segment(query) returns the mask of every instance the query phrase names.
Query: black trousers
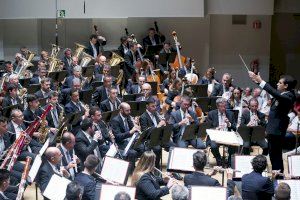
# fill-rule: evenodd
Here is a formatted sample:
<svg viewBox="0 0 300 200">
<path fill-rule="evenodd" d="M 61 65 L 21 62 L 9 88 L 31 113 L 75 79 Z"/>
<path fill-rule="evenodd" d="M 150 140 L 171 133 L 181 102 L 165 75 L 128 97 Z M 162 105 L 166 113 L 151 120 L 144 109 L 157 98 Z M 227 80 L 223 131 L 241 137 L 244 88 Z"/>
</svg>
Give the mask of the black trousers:
<svg viewBox="0 0 300 200">
<path fill-rule="evenodd" d="M 282 152 L 284 140 L 284 136 L 280 135 L 274 135 L 270 134 L 268 135 L 269 147 L 269 154 L 272 166 L 272 170 L 281 170 L 282 173 L 283 171 L 283 165 Z"/>
</svg>

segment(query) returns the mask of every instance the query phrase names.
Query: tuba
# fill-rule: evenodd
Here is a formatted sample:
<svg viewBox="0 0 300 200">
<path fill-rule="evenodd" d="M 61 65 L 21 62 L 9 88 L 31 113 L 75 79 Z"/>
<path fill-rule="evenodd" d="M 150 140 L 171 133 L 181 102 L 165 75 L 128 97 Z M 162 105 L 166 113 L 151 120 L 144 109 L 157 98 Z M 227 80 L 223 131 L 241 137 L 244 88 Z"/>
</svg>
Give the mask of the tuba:
<svg viewBox="0 0 300 200">
<path fill-rule="evenodd" d="M 17 71 L 16 72 L 19 77 L 19 79 L 29 78 L 28 77 L 28 75 L 30 79 L 32 76 L 33 75 L 29 73 L 30 71 L 26 69 L 29 67 L 34 65 L 29 61 L 31 60 L 26 60 L 24 57 L 21 62 L 21 66 L 15 70 Z"/>
<path fill-rule="evenodd" d="M 112 52 L 112 56 L 108 63 L 109 63 L 110 66 L 116 66 L 123 62 L 124 62 L 124 58 L 117 54 L 118 53 Z"/>
<path fill-rule="evenodd" d="M 78 43 L 75 43 L 75 47 L 76 45 L 75 50 L 74 57 L 75 55 L 78 59 L 79 58 L 81 54 L 84 50 L 85 49 L 87 48 L 85 46 Z"/>
<path fill-rule="evenodd" d="M 26 60 L 29 62 L 31 62 L 34 57 L 36 54 L 31 51 L 27 50 L 26 52 L 27 52 Z"/>
<path fill-rule="evenodd" d="M 51 57 L 53 56 L 49 57 L 49 68 L 48 72 L 50 73 L 51 72 L 55 72 L 62 71 L 63 69 L 63 62 L 59 59 L 55 57 Z"/>
<path fill-rule="evenodd" d="M 82 67 L 87 67 L 88 65 L 94 58 L 90 55 L 84 52 L 82 52 L 82 58 L 80 64 L 81 67 L 84 68 Z"/>
</svg>

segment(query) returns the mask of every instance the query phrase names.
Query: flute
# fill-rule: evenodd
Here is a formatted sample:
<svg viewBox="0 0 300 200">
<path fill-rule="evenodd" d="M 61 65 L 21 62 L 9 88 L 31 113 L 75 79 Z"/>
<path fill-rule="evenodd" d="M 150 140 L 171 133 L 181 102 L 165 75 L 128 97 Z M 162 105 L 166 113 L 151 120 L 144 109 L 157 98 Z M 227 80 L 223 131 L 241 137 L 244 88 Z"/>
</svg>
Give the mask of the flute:
<svg viewBox="0 0 300 200">
<path fill-rule="evenodd" d="M 74 171 L 76 172 L 74 173 L 78 173 L 78 168 L 76 159 L 75 155 L 76 157 L 75 152 L 73 148 L 73 156 L 72 154 L 73 161 L 75 165 Z"/>
<path fill-rule="evenodd" d="M 162 171 L 155 167 L 154 166 L 154 170 L 155 170 L 160 173 L 160 174 L 165 176 L 169 178 L 170 179 L 176 180 L 175 181 L 175 183 L 178 184 L 180 183 L 175 179 L 166 173 L 162 172 Z"/>
<path fill-rule="evenodd" d="M 216 171 L 220 172 L 224 172 L 228 169 L 225 168 L 219 167 L 212 167 L 214 168 L 205 166 L 204 169 L 216 170 Z M 233 172 L 240 172 L 242 171 L 238 170 L 232 169 Z"/>
</svg>

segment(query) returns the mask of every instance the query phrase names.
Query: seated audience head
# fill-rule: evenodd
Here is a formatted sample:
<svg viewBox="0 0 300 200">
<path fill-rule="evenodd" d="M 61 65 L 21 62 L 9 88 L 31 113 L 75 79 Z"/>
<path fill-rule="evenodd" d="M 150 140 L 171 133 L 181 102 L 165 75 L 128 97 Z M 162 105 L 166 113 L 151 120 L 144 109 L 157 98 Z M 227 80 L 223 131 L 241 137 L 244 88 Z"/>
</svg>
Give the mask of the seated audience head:
<svg viewBox="0 0 300 200">
<path fill-rule="evenodd" d="M 80 101 L 79 96 L 80 98 L 79 91 L 78 89 L 73 89 L 75 88 L 71 89 L 70 93 L 71 101 L 74 101 L 72 102 L 78 103 Z"/>
<path fill-rule="evenodd" d="M 153 151 L 145 151 L 142 155 L 137 165 L 137 166 L 134 171 L 132 177 L 132 181 L 133 185 L 136 185 L 140 178 L 146 173 L 153 172 L 154 168 L 155 168 L 155 164 L 156 156 Z"/>
<path fill-rule="evenodd" d="M 3 192 L 9 187 L 10 183 L 10 172 L 8 170 L 4 169 L 0 169 L 0 191 Z"/>
<path fill-rule="evenodd" d="M 250 87 L 246 87 L 244 91 L 245 95 L 246 96 L 250 96 L 252 93 L 252 89 Z"/>
<path fill-rule="evenodd" d="M 78 65 L 74 67 L 73 70 L 73 75 L 78 78 L 80 78 L 82 71 L 82 70 L 81 66 Z"/>
<path fill-rule="evenodd" d="M 221 97 L 222 98 L 218 98 L 216 101 L 216 104 L 217 108 L 220 113 L 225 113 L 226 109 L 227 100 L 226 99 Z"/>
<path fill-rule="evenodd" d="M 45 78 L 47 74 L 47 70 L 45 66 L 42 66 L 42 64 L 38 67 L 38 74 L 40 78 Z M 44 64 L 46 63 L 42 61 L 43 62 L 40 62 Z"/>
<path fill-rule="evenodd" d="M 138 80 L 138 84 L 141 88 L 142 86 L 145 82 L 146 81 L 144 76 L 139 76 Z"/>
<path fill-rule="evenodd" d="M 18 84 L 19 82 L 19 76 L 16 74 L 11 74 L 9 77 L 9 83 L 12 84 Z"/>
<path fill-rule="evenodd" d="M 115 101 L 118 95 L 118 90 L 116 88 L 112 87 L 109 89 L 109 98 L 114 101 Z"/>
<path fill-rule="evenodd" d="M 106 76 L 110 75 L 111 66 L 107 64 L 106 63 L 103 67 L 103 72 L 104 76 Z"/>
<path fill-rule="evenodd" d="M 66 196 L 64 200 L 81 200 L 82 198 L 82 196 L 84 191 L 84 187 L 83 187 L 78 183 L 79 182 L 74 181 L 70 182 L 67 186 L 66 192 Z"/>
<path fill-rule="evenodd" d="M 45 152 L 45 156 L 48 161 L 54 165 L 57 165 L 61 163 L 62 155 L 61 151 L 56 147 L 48 147 Z"/>
<path fill-rule="evenodd" d="M 105 56 L 104 55 L 100 55 L 98 60 L 99 64 L 103 66 L 104 65 L 105 65 L 107 60 Z"/>
<path fill-rule="evenodd" d="M 205 166 L 206 166 L 207 162 L 207 158 L 205 153 L 204 151 L 200 151 L 200 150 L 196 152 L 193 155 L 193 166 L 196 171 L 203 171 Z"/>
<path fill-rule="evenodd" d="M 18 88 L 17 84 L 8 84 L 7 88 L 7 92 L 8 92 L 10 97 L 16 98 L 17 96 Z"/>
<path fill-rule="evenodd" d="M 43 78 L 41 81 L 41 89 L 46 92 L 49 92 L 50 90 L 51 83 L 51 79 L 49 78 Z"/>
<path fill-rule="evenodd" d="M 78 64 L 78 57 L 77 56 L 73 56 L 72 59 L 72 66 L 77 66 Z"/>
<path fill-rule="evenodd" d="M 286 183 L 282 183 L 284 182 L 280 183 L 279 183 L 275 190 L 275 194 L 274 195 L 276 200 L 290 200 L 291 198 L 291 190 L 290 186 Z"/>
<path fill-rule="evenodd" d="M 110 76 L 105 76 L 103 82 L 103 86 L 107 88 L 110 88 L 112 85 L 112 77 Z"/>
<path fill-rule="evenodd" d="M 65 57 L 70 58 L 71 58 L 72 54 L 72 50 L 70 48 L 66 48 L 64 51 L 64 53 Z"/>
<path fill-rule="evenodd" d="M 120 192 L 116 194 L 114 198 L 114 200 L 131 200 L 131 198 L 129 194 L 125 192 Z"/>
<path fill-rule="evenodd" d="M 130 41 L 132 42 L 127 43 L 129 44 L 130 51 L 131 50 L 134 52 L 136 52 L 138 47 L 137 48 L 137 43 Z"/>
<path fill-rule="evenodd" d="M 242 89 L 239 87 L 235 87 L 233 91 L 233 93 L 234 99 L 239 100 L 241 100 L 242 94 Z"/>
<path fill-rule="evenodd" d="M 259 97 L 261 93 L 261 89 L 259 88 L 255 88 L 253 91 L 253 97 L 255 98 Z"/>
<path fill-rule="evenodd" d="M 177 78 L 173 80 L 172 85 L 172 89 L 175 90 L 180 90 L 182 86 L 182 82 L 180 78 Z"/>
<path fill-rule="evenodd" d="M 258 173 L 261 173 L 266 169 L 267 165 L 267 160 L 265 156 L 263 155 L 259 155 L 255 156 L 251 162 L 253 170 L 254 171 Z"/>
<path fill-rule="evenodd" d="M 5 61 L 4 65 L 5 63 L 5 70 L 8 72 L 13 72 L 13 65 L 11 61 Z"/>
<path fill-rule="evenodd" d="M 48 102 L 52 104 L 52 105 L 56 105 L 58 103 L 59 93 L 56 91 L 51 91 L 48 96 Z"/>
<path fill-rule="evenodd" d="M 171 192 L 172 196 L 172 200 L 188 200 L 189 198 L 189 189 L 188 191 L 187 187 L 180 185 L 176 184 L 172 187 Z"/>
<path fill-rule="evenodd" d="M 92 119 L 88 118 L 86 118 L 82 120 L 81 125 L 81 129 L 85 132 L 89 133 L 90 135 L 93 131 L 92 126 L 93 126 L 93 122 Z"/>
<path fill-rule="evenodd" d="M 84 166 L 85 170 L 86 170 L 91 174 L 93 174 L 96 170 L 99 164 L 100 163 L 99 158 L 94 155 L 91 154 L 90 156 L 89 154 L 84 162 Z"/>
</svg>

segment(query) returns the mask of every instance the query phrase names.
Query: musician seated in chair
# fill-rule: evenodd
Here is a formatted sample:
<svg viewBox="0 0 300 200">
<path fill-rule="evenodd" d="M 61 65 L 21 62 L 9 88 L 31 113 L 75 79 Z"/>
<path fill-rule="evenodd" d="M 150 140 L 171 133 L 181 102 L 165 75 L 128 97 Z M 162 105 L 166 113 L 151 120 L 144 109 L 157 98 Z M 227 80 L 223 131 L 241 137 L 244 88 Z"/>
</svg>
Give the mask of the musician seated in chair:
<svg viewBox="0 0 300 200">
<path fill-rule="evenodd" d="M 164 42 L 163 47 L 163 48 L 160 52 L 160 54 L 164 54 L 166 53 L 170 54 L 172 52 L 176 52 L 176 50 L 175 50 L 171 47 L 171 43 L 169 42 Z M 165 75 L 165 76 L 169 75 L 170 68 L 169 63 L 165 63 L 167 64 L 159 64 L 158 66 L 160 70 L 161 74 Z"/>
<path fill-rule="evenodd" d="M 13 143 L 25 129 L 24 121 L 24 117 L 23 113 L 19 110 L 17 109 L 15 109 L 11 111 L 11 121 L 8 123 L 7 128 L 9 132 L 10 142 Z M 39 151 L 41 147 L 41 144 L 37 141 L 35 139 L 27 138 L 25 140 L 26 146 L 21 150 L 21 154 L 18 156 L 18 160 L 21 161 L 25 161 L 27 156 L 30 156 L 34 161 L 35 155 L 36 154 L 34 153 Z M 39 134 L 40 133 L 37 132 L 33 133 L 33 136 L 39 136 Z M 34 152 L 33 150 L 35 150 L 35 152 Z"/>
<path fill-rule="evenodd" d="M 23 104 L 22 106 L 21 100 L 18 96 L 17 94 L 18 90 L 18 86 L 15 84 L 8 84 L 7 89 L 7 94 L 4 98 L 2 104 L 2 106 L 3 108 L 14 105 L 17 105 L 17 109 L 18 108 L 22 110 L 23 108 Z"/>
<path fill-rule="evenodd" d="M 50 86 L 51 88 L 51 79 L 49 78 L 43 78 L 41 81 L 41 89 L 36 92 L 35 94 L 38 98 L 43 99 L 43 98 L 47 98 L 52 90 L 51 90 Z"/>
<path fill-rule="evenodd" d="M 144 101 L 148 101 L 150 99 L 154 100 L 156 105 L 156 111 L 159 112 L 161 111 L 160 106 L 160 102 L 156 95 L 153 95 L 152 93 L 152 89 L 150 84 L 148 83 L 144 83 L 142 86 L 142 90 L 143 96 L 138 97 L 136 100 L 137 102 Z"/>
<path fill-rule="evenodd" d="M 118 92 L 116 88 L 111 87 L 109 90 L 109 92 L 108 99 L 105 100 L 101 102 L 100 107 L 100 108 L 102 112 L 106 112 L 118 110 L 121 103 L 121 100 L 116 96 L 118 96 Z"/>
<path fill-rule="evenodd" d="M 146 80 L 144 76 L 140 76 L 139 75 L 137 84 L 131 84 L 133 83 L 128 84 L 127 88 L 126 89 L 127 93 L 130 94 L 137 94 L 142 92 L 142 86 L 145 82 Z"/>
<path fill-rule="evenodd" d="M 11 175 L 9 171 L 5 169 L 0 169 L 0 200 L 13 200 L 17 198 L 17 195 L 18 191 L 12 191 L 12 187 L 10 186 L 11 180 L 10 174 Z"/>
<path fill-rule="evenodd" d="M 231 111 L 227 111 L 226 108 L 227 100 L 223 98 L 218 98 L 216 101 L 217 109 L 209 112 L 208 115 L 207 121 L 211 123 L 211 128 L 216 128 L 216 129 L 229 131 L 232 130 L 236 131 L 236 123 L 234 119 L 234 115 Z M 207 138 L 207 142 L 206 142 L 211 148 L 212 153 L 217 161 L 217 165 L 220 166 L 222 165 L 221 158 L 221 156 L 219 152 L 219 145 L 208 137 Z M 229 154 L 229 164 L 231 164 L 231 156 L 235 150 L 231 147 L 228 148 Z"/>
<path fill-rule="evenodd" d="M 105 65 L 107 65 L 107 60 L 105 56 L 103 55 L 99 56 L 101 55 L 97 56 L 95 66 L 94 73 L 95 77 L 101 74 L 103 74 L 103 70 Z"/>
<path fill-rule="evenodd" d="M 138 54 L 137 50 L 140 45 L 133 42 L 130 42 L 129 45 L 130 50 L 128 51 L 127 52 L 124 57 L 125 63 L 124 63 L 125 87 L 126 87 L 129 81 L 129 79 L 131 80 L 134 74 L 135 72 L 136 74 L 136 67 L 135 65 L 139 57 Z"/>
<path fill-rule="evenodd" d="M 81 84 L 81 80 L 78 78 L 74 78 L 72 81 L 72 87 L 70 88 L 66 88 L 61 90 L 59 98 L 59 103 L 63 105 L 65 105 L 71 101 L 70 94 L 70 92 L 74 89 L 79 91 L 79 93 L 82 89 Z"/>
<path fill-rule="evenodd" d="M 253 98 L 249 101 L 249 110 L 244 110 L 241 117 L 241 125 L 248 126 L 248 127 L 259 126 L 266 126 L 265 115 L 262 113 L 258 111 L 258 103 L 257 99 Z M 256 141 L 256 142 L 263 150 L 263 155 L 267 155 L 268 153 L 268 144 L 265 138 L 264 140 Z M 251 144 L 249 142 L 245 142 L 244 140 L 243 148 L 243 152 L 245 155 L 249 155 L 250 153 L 250 148 Z M 250 133 L 248 134 L 252 134 L 254 133 Z"/>
<path fill-rule="evenodd" d="M 86 50 L 86 53 L 95 58 L 101 53 L 103 53 L 99 51 L 101 51 L 100 47 L 106 45 L 106 39 L 102 36 L 97 36 L 96 34 L 92 34 L 90 37 L 90 39 L 88 47 Z"/>
<path fill-rule="evenodd" d="M 232 78 L 231 74 L 227 73 L 225 73 L 224 75 L 223 73 L 222 79 L 222 83 L 220 84 L 215 84 L 211 94 L 211 96 L 221 96 L 226 92 L 231 92 L 233 89 L 232 82 Z"/>
<path fill-rule="evenodd" d="M 169 88 L 168 94 L 166 99 L 165 102 L 167 104 L 170 106 L 168 112 L 172 112 L 171 111 L 179 108 L 179 106 L 178 102 L 174 101 L 176 98 L 174 97 L 180 96 L 182 92 L 182 83 L 181 79 L 177 78 L 172 82 L 172 83 L 170 87 Z"/>
<path fill-rule="evenodd" d="M 93 105 L 97 106 L 101 108 L 101 102 L 102 102 L 107 99 L 108 99 L 109 93 L 109 91 L 112 86 L 112 77 L 110 76 L 105 76 L 104 79 L 103 85 L 97 88 L 95 92 L 93 94 L 92 99 Z"/>
<path fill-rule="evenodd" d="M 154 28 L 149 28 L 148 31 L 148 36 L 146 36 L 143 40 L 143 46 L 146 50 L 146 47 L 150 45 L 151 46 L 159 45 L 160 44 L 164 42 L 165 40 L 165 36 L 161 35 L 161 36 L 157 34 Z"/>
<path fill-rule="evenodd" d="M 62 60 L 63 64 L 64 62 L 64 66 L 63 70 L 66 70 L 68 72 L 68 76 L 72 75 L 72 60 L 73 62 L 72 55 L 72 50 L 70 48 L 66 48 L 65 50 L 64 48 L 64 52 L 63 50 L 64 55 L 61 60 Z M 77 66 L 77 63 L 76 64 Z"/>
<path fill-rule="evenodd" d="M 136 132 L 140 132 L 140 128 L 137 123 L 134 122 L 130 114 L 131 112 L 131 108 L 129 104 L 124 102 L 120 104 L 120 111 L 118 115 L 112 118 L 110 122 L 112 130 L 116 140 L 116 142 L 120 150 L 124 150 L 127 146 L 130 140 L 135 134 Z M 143 148 L 144 146 L 140 145 L 136 150 L 131 147 L 126 155 L 130 163 L 129 169 L 131 173 L 132 172 L 135 166 L 135 162 L 137 157 L 142 154 Z"/>
<path fill-rule="evenodd" d="M 27 128 L 39 115 L 40 117 L 43 112 L 42 109 L 41 110 L 39 100 L 37 96 L 33 94 L 34 95 L 29 94 L 26 99 L 27 101 L 28 106 L 24 111 L 23 113 L 24 117 L 24 123 L 26 127 Z"/>
<path fill-rule="evenodd" d="M 40 84 L 42 80 L 43 79 L 47 77 L 47 70 L 45 66 L 40 66 L 37 70 L 37 75 L 30 79 L 30 84 Z"/>
<path fill-rule="evenodd" d="M 73 87 L 72 86 L 72 83 L 73 79 L 77 78 L 81 80 L 82 83 L 83 79 L 81 73 L 82 75 L 82 68 L 79 66 L 75 66 L 73 69 L 73 75 L 69 76 L 66 78 L 62 87 L 62 89 L 69 88 Z"/>
<path fill-rule="evenodd" d="M 191 101 L 190 97 L 186 96 L 182 96 L 180 102 L 180 109 L 172 112 L 169 120 L 169 124 L 173 125 L 173 140 L 179 147 L 183 147 L 184 148 L 189 146 L 187 145 L 192 145 L 194 148 L 199 149 L 205 149 L 206 147 L 202 140 L 199 138 L 191 140 L 182 140 L 182 137 L 184 133 L 185 129 L 187 125 L 194 124 L 199 125 L 199 121 L 197 118 L 196 113 L 189 109 L 191 105 Z"/>
<path fill-rule="evenodd" d="M 61 143 L 58 147 L 58 148 L 61 152 L 62 156 L 62 160 L 61 164 L 70 174 L 72 180 L 74 180 L 75 176 L 78 172 L 79 168 L 79 165 L 77 168 L 77 166 L 80 162 L 79 158 L 75 155 L 74 149 L 75 143 L 75 136 L 70 132 L 64 132 L 61 138 Z"/>
<path fill-rule="evenodd" d="M 42 164 L 40 168 L 36 177 L 36 182 L 42 193 L 44 192 L 52 176 L 55 174 L 62 177 L 62 176 L 66 178 L 70 178 L 70 175 L 67 170 L 63 167 L 61 167 L 61 163 L 62 155 L 61 151 L 56 147 L 48 147 L 42 159 Z"/>
</svg>

